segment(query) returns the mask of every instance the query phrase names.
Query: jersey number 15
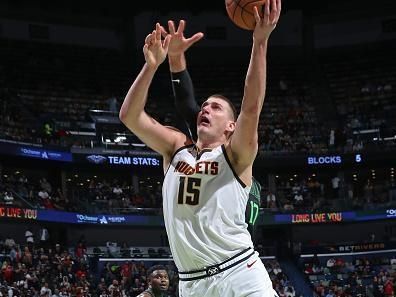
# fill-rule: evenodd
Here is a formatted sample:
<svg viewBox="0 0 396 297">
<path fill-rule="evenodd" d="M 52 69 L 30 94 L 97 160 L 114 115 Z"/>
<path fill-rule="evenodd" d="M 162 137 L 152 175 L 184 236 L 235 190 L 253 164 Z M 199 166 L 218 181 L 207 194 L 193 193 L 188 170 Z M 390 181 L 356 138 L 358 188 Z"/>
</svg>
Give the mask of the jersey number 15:
<svg viewBox="0 0 396 297">
<path fill-rule="evenodd" d="M 180 179 L 178 195 L 178 204 L 180 204 L 197 205 L 199 202 L 201 179 L 199 178 L 188 177 L 182 176 Z"/>
</svg>

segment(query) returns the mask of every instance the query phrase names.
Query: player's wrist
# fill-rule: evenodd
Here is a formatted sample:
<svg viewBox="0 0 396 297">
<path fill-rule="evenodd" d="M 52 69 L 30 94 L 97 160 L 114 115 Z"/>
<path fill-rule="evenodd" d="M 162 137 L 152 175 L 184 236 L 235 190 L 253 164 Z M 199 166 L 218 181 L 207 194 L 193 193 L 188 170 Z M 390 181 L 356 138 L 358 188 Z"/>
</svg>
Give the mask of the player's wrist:
<svg viewBox="0 0 396 297">
<path fill-rule="evenodd" d="M 159 65 L 158 63 L 151 63 L 146 61 L 145 66 L 145 67 L 147 70 L 155 72 L 158 69 Z"/>
<path fill-rule="evenodd" d="M 175 53 L 173 54 L 168 52 L 168 56 L 170 61 L 175 62 L 181 62 L 183 60 L 184 54 L 185 53 Z"/>
<path fill-rule="evenodd" d="M 168 55 L 169 59 L 169 64 L 171 72 L 180 72 L 186 69 L 186 63 L 183 53 L 182 55 L 178 55 L 172 56 L 173 55 Z"/>
<path fill-rule="evenodd" d="M 268 43 L 268 37 L 264 38 L 255 38 L 253 35 L 253 44 L 254 46 L 267 47 Z"/>
</svg>

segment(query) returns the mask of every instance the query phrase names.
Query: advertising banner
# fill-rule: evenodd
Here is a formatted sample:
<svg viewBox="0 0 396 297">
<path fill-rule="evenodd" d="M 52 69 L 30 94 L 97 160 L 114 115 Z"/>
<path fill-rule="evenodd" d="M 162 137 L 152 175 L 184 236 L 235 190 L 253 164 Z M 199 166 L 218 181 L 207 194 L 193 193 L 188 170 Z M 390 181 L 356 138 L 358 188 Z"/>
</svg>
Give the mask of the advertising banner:
<svg viewBox="0 0 396 297">
<path fill-rule="evenodd" d="M 103 214 L 87 214 L 52 210 L 32 209 L 13 207 L 0 206 L 0 219 L 32 220 L 39 221 L 43 221 L 60 223 L 81 224 L 119 225 L 135 225 L 158 226 L 164 226 L 163 216 L 158 215 L 136 214 L 138 215 L 127 214 L 123 215 Z M 261 210 L 258 220 L 258 225 L 301 224 L 334 224 L 348 222 L 366 221 L 388 219 L 396 219 L 396 210 L 392 209 L 382 209 L 384 210 L 361 211 L 330 212 L 314 213 L 303 213 L 283 214 L 263 213 Z"/>
</svg>

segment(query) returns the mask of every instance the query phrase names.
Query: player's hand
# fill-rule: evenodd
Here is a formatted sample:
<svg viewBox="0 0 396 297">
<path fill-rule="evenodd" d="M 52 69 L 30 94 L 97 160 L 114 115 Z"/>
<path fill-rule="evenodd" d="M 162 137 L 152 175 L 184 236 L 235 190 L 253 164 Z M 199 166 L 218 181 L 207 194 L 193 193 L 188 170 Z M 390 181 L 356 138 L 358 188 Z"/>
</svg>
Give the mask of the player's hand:
<svg viewBox="0 0 396 297">
<path fill-rule="evenodd" d="M 167 36 L 163 41 L 161 38 L 161 27 L 159 23 L 156 24 L 156 29 L 146 37 L 144 46 L 143 51 L 146 63 L 151 67 L 157 68 L 165 59 L 168 52 L 170 41 L 172 37 L 171 35 Z"/>
<path fill-rule="evenodd" d="M 184 37 L 185 20 L 180 20 L 177 30 L 173 21 L 169 19 L 168 24 L 168 32 L 162 26 L 162 36 L 166 38 L 168 35 L 172 36 L 169 47 L 168 56 L 177 56 L 182 54 L 191 46 L 196 42 L 200 40 L 204 35 L 201 31 L 188 38 Z"/>
<path fill-rule="evenodd" d="M 271 33 L 275 28 L 279 19 L 281 11 L 281 0 L 267 0 L 264 5 L 264 14 L 261 18 L 256 5 L 254 8 L 254 13 L 256 24 L 253 34 L 254 41 L 260 42 L 264 41 L 268 39 Z"/>
</svg>

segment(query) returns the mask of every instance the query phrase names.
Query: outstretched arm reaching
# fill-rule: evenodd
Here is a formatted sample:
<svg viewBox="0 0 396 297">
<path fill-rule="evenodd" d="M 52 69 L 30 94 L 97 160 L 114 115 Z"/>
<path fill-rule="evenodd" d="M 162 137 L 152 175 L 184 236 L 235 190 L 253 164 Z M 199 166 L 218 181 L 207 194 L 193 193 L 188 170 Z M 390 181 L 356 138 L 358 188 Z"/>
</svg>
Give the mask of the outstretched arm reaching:
<svg viewBox="0 0 396 297">
<path fill-rule="evenodd" d="M 176 149 L 188 141 L 185 135 L 172 129 L 167 128 L 159 123 L 145 112 L 144 108 L 146 103 L 149 87 L 156 71 L 161 63 L 165 60 L 167 53 L 171 37 L 170 35 L 161 41 L 161 26 L 157 23 L 154 31 L 146 37 L 143 51 L 146 62 L 141 71 L 129 90 L 122 105 L 119 116 L 122 122 L 136 135 L 151 148 L 161 154 L 165 158 L 164 166 Z"/>
<path fill-rule="evenodd" d="M 269 0 L 265 2 L 264 16 L 260 17 L 257 7 L 253 8 L 256 21 L 256 25 L 253 34 L 253 42 L 250 61 L 245 81 L 244 94 L 240 113 L 238 117 L 235 130 L 227 149 L 231 156 L 232 162 L 238 174 L 245 177 L 243 180 L 251 181 L 251 167 L 256 156 L 258 148 L 258 128 L 259 118 L 264 101 L 266 89 L 266 60 L 268 39 L 279 19 L 281 8 L 281 0 Z"/>
<path fill-rule="evenodd" d="M 165 38 L 168 34 L 172 36 L 169 47 L 168 54 L 169 64 L 171 73 L 172 87 L 174 95 L 175 106 L 180 115 L 183 119 L 188 128 L 190 136 L 195 140 L 197 139 L 196 126 L 196 120 L 200 108 L 196 101 L 193 85 L 190 75 L 187 69 L 185 54 L 188 48 L 203 37 L 203 33 L 199 32 L 188 38 L 184 37 L 185 21 L 180 20 L 177 30 L 174 23 L 171 19 L 168 23 L 168 32 L 163 28 L 163 35 Z"/>
</svg>

